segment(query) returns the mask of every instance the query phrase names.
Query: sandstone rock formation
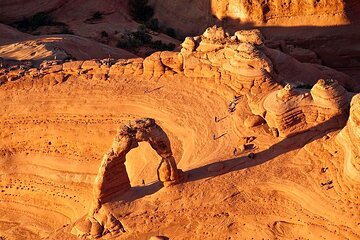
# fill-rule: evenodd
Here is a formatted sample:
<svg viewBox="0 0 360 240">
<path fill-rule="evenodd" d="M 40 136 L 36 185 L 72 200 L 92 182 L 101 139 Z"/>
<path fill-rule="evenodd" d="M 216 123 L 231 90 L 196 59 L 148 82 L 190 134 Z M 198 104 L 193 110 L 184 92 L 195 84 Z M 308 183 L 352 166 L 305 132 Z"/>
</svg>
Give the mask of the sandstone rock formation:
<svg viewBox="0 0 360 240">
<path fill-rule="evenodd" d="M 190 0 L 186 1 L 166 0 L 150 0 L 155 11 L 155 16 L 163 26 L 174 28 L 177 34 L 183 37 L 197 35 L 209 26 L 216 25 L 223 27 L 230 32 L 234 32 L 239 29 L 260 28 L 270 44 L 282 42 L 280 49 L 302 61 L 314 63 L 322 61 L 323 65 L 345 72 L 358 78 L 360 66 L 357 59 L 359 55 L 358 44 L 360 35 L 358 30 L 360 6 L 358 0 L 315 0 L 299 1 L 282 0 L 262 1 L 258 0 L 248 1 L 220 0 Z M 296 47 L 288 52 L 283 47 L 287 45 Z"/>
<path fill-rule="evenodd" d="M 165 186 L 176 183 L 180 180 L 179 171 L 177 168 L 176 163 L 171 151 L 170 142 L 165 132 L 157 125 L 153 119 L 146 118 L 136 120 L 132 123 L 122 126 L 113 141 L 111 149 L 104 155 L 96 177 L 93 192 L 93 202 L 89 214 L 84 218 L 79 221 L 72 231 L 75 234 L 82 237 L 86 236 L 99 237 L 108 233 L 115 234 L 121 231 L 125 231 L 120 221 L 103 205 L 115 197 L 119 196 L 131 188 L 129 179 L 125 168 L 126 154 L 132 149 L 138 147 L 138 142 L 147 141 L 162 159 L 157 170 L 158 180 L 162 182 Z"/>
<path fill-rule="evenodd" d="M 360 149 L 359 145 L 360 133 L 360 128 L 359 123 L 360 117 L 359 113 L 360 95 L 358 94 L 352 98 L 350 106 L 350 115 L 345 128 L 341 130 L 336 139 L 339 145 L 343 148 L 344 154 L 344 175 L 354 182 L 359 183 L 360 181 Z"/>
<path fill-rule="evenodd" d="M 240 28 L 238 26 L 249 24 L 255 26 L 267 25 L 280 26 L 300 26 L 305 25 L 318 26 L 343 24 L 348 22 L 348 4 L 355 1 L 343 0 L 330 1 L 322 0 L 317 1 L 313 0 L 307 1 L 283 1 L 279 0 L 267 1 L 259 1 L 261 0 L 249 1 L 221 0 L 210 0 L 206 1 L 200 0 L 181 2 L 174 0 L 151 0 L 152 6 L 154 6 L 156 19 L 157 17 L 162 24 L 172 27 L 182 34 L 196 34 L 200 32 L 209 25 L 220 24 L 223 26 Z"/>
<path fill-rule="evenodd" d="M 302 89 L 295 89 L 289 84 L 282 89 L 271 92 L 266 97 L 249 103 L 253 113 L 263 117 L 266 121 L 270 129 L 277 131 L 281 137 L 283 137 L 296 134 L 312 128 L 323 122 L 327 122 L 324 129 L 329 129 L 333 127 L 340 127 L 346 117 L 346 112 L 348 108 L 348 97 L 345 89 L 334 80 L 330 79 L 326 80 L 320 79 L 313 87 L 310 91 Z"/>
<path fill-rule="evenodd" d="M 174 52 L 157 52 L 144 59 L 140 58 L 110 62 L 94 60 L 69 62 L 59 65 L 56 71 L 63 74 L 76 75 L 81 72 L 81 76 L 90 79 L 94 77 L 98 79 L 118 78 L 124 76 L 142 76 L 148 78 L 159 78 L 163 76 L 176 74 L 180 77 L 208 79 L 231 89 L 237 94 L 245 94 L 251 92 L 267 91 L 281 86 L 285 82 L 295 82 L 300 81 L 309 84 L 314 84 L 319 79 L 335 78 L 340 84 L 357 89 L 356 82 L 346 75 L 328 68 L 318 65 L 301 63 L 291 57 L 276 50 L 267 48 L 264 44 L 262 35 L 258 30 L 238 31 L 232 37 L 222 29 L 214 26 L 206 30 L 203 35 L 195 37 L 187 37 L 183 43 L 180 53 Z M 275 65 L 277 72 L 273 71 Z M 48 72 L 54 73 L 55 69 Z"/>
<path fill-rule="evenodd" d="M 147 79 L 155 80 L 162 77 L 173 76 L 194 79 L 200 79 L 213 82 L 232 91 L 234 95 L 246 95 L 253 114 L 260 116 L 265 119 L 270 127 L 279 132 L 281 136 L 288 136 L 307 129 L 342 113 L 348 106 L 346 92 L 341 85 L 354 89 L 359 88 L 356 82 L 348 76 L 334 70 L 316 64 L 302 63 L 291 57 L 279 51 L 268 48 L 264 45 L 264 39 L 259 30 L 238 31 L 232 37 L 222 29 L 215 26 L 206 30 L 203 35 L 194 37 L 187 37 L 182 44 L 181 52 L 157 52 L 144 59 L 140 58 L 114 61 L 110 59 L 99 60 L 75 61 L 61 63 L 53 61 L 43 64 L 41 70 L 33 69 L 23 71 L 20 76 L 17 69 L 6 74 L 5 78 L 12 76 L 9 80 L 13 80 L 21 77 L 43 77 L 53 84 L 57 84 L 72 78 L 77 77 L 102 81 L 127 77 L 141 76 Z M 319 79 L 336 79 L 332 82 L 321 81 L 313 87 L 310 94 L 303 90 L 281 89 L 288 83 L 296 84 L 301 83 L 314 85 Z M 262 122 L 260 118 L 256 117 L 258 122 Z M 330 123 L 329 128 L 334 127 Z"/>
<path fill-rule="evenodd" d="M 7 59 L 32 61 L 33 65 L 37 65 L 44 60 L 51 60 L 55 59 L 59 60 L 74 59 L 82 60 L 87 59 L 94 59 L 92 58 L 100 59 L 109 57 L 126 59 L 135 57 L 137 56 L 125 50 L 99 43 L 89 39 L 73 35 L 66 35 L 62 34 L 56 35 L 38 36 L 34 36 L 20 32 L 15 29 L 2 24 L 0 24 L 0 31 L 5 33 L 0 38 L 0 57 Z"/>
<path fill-rule="evenodd" d="M 259 31 L 239 31 L 230 37 L 222 28 L 209 28 L 203 35 L 185 39 L 180 52 L 157 52 L 146 58 L 72 61 L 52 60 L 42 62 L 39 68 L 25 62 L 11 62 L 0 58 L 0 98 L 2 103 L 0 118 L 0 172 L 0 211 L 3 215 L 0 227 L 4 229 L 11 225 L 2 235 L 9 238 L 41 239 L 53 234 L 49 239 L 75 239 L 76 235 L 92 237 L 116 234 L 126 230 L 120 237 L 132 239 L 147 239 L 151 236 L 160 235 L 185 239 L 239 239 L 300 238 L 329 239 L 344 238 L 355 239 L 359 236 L 358 197 L 359 187 L 343 178 L 342 170 L 343 153 L 331 145 L 334 133 L 326 130 L 340 127 L 341 116 L 347 114 L 349 93 L 341 86 L 358 88 L 356 81 L 334 70 L 315 64 L 304 64 L 277 50 L 268 48 Z M 149 185 L 128 190 L 131 185 L 139 185 L 142 179 L 156 180 L 156 173 L 147 170 L 157 168 L 158 159 L 157 154 L 138 147 L 127 154 L 127 175 L 124 166 L 126 149 L 130 149 L 140 140 L 147 140 L 147 131 L 158 132 L 149 119 L 125 126 L 116 137 L 110 152 L 104 156 L 96 182 L 93 186 L 99 165 L 99 159 L 114 135 L 114 130 L 119 124 L 146 115 L 159 120 L 171 139 L 172 151 L 179 166 L 189 171 L 189 182 L 158 191 Z M 165 158 L 159 170 L 160 181 L 171 180 L 176 174 L 164 150 Z M 237 109 L 229 115 L 227 107 L 235 96 Z M 128 193 L 136 199 L 130 202 L 119 200 L 119 194 L 127 200 Z M 265 122 L 271 129 L 272 136 L 264 134 Z M 320 184 L 331 180 L 334 184 L 327 189 Z M 302 135 L 281 139 L 273 136 L 291 136 L 304 131 Z M 213 133 L 222 137 L 215 141 L 211 139 Z M 350 163 L 356 168 L 356 158 L 351 158 Z M 319 173 L 322 168 L 329 169 L 324 173 Z M 213 122 L 214 116 L 222 120 Z M 355 176 L 357 172 L 352 170 L 350 175 Z M 262 123 L 264 127 L 253 127 Z M 356 122 L 354 113 L 351 118 Z"/>
<path fill-rule="evenodd" d="M 243 22 L 268 23 L 278 23 L 286 25 L 285 19 L 289 19 L 291 15 L 293 20 L 298 17 L 297 21 L 300 25 L 300 16 L 302 20 L 311 21 L 314 15 L 322 16 L 326 20 L 325 16 L 338 17 L 346 18 L 345 5 L 345 1 L 341 0 L 332 1 L 330 2 L 322 0 L 316 1 L 282 1 L 278 0 L 270 1 L 259 1 L 243 2 L 228 0 L 217 1 L 213 0 L 211 1 L 211 9 L 214 15 L 219 19 L 229 18 Z M 303 21 L 302 24 L 306 24 Z"/>
</svg>

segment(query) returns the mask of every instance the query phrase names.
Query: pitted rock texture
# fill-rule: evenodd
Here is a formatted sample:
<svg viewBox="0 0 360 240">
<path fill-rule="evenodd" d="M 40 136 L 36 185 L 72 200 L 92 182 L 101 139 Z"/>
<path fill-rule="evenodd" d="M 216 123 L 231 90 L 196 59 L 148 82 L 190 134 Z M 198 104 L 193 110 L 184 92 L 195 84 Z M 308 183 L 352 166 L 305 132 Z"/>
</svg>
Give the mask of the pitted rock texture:
<svg viewBox="0 0 360 240">
<path fill-rule="evenodd" d="M 114 139 L 111 148 L 104 156 L 98 171 L 93 190 L 93 202 L 88 216 L 78 221 L 72 231 L 76 235 L 80 237 L 89 236 L 94 237 L 98 237 L 108 233 L 114 234 L 124 230 L 119 220 L 105 207 L 102 206 L 115 197 L 120 195 L 131 188 L 130 181 L 125 168 L 126 154 L 132 149 L 138 147 L 138 142 L 147 141 L 162 159 L 157 170 L 158 180 L 162 182 L 166 185 L 173 184 L 179 181 L 179 171 L 172 153 L 169 139 L 164 131 L 156 124 L 154 119 L 146 118 L 136 120 L 128 125 L 123 125 Z"/>
</svg>

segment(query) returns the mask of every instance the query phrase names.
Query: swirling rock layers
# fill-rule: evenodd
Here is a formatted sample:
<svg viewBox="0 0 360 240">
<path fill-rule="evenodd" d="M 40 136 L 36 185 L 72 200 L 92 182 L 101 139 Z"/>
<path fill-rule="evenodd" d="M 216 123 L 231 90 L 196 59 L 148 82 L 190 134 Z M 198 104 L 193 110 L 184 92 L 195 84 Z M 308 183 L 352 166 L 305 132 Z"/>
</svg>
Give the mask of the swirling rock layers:
<svg viewBox="0 0 360 240">
<path fill-rule="evenodd" d="M 353 181 L 360 183 L 360 162 L 359 158 L 360 154 L 360 148 L 358 143 L 360 139 L 360 113 L 359 109 L 360 103 L 360 94 L 356 94 L 352 99 L 350 106 L 350 115 L 345 128 L 341 130 L 336 139 L 337 141 L 342 147 L 344 151 L 344 174 Z"/>
</svg>

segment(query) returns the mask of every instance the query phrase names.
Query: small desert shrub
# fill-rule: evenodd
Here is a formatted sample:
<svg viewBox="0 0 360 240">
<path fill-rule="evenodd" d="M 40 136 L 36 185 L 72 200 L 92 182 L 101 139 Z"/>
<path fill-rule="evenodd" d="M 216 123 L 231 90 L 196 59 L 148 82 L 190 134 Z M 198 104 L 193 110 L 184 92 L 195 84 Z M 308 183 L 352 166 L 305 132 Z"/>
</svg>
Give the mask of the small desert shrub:
<svg viewBox="0 0 360 240">
<path fill-rule="evenodd" d="M 302 84 L 297 86 L 296 87 L 296 88 L 305 89 L 312 89 L 313 86 L 309 84 Z"/>
<path fill-rule="evenodd" d="M 171 51 L 175 49 L 175 44 L 171 43 L 165 44 L 167 43 L 163 43 L 161 40 L 158 40 L 151 42 L 150 47 L 158 51 Z"/>
<path fill-rule="evenodd" d="M 168 50 L 169 51 L 174 50 L 175 46 L 175 44 L 171 43 L 165 44 L 167 43 L 164 43 L 160 40 L 152 41 L 152 37 L 147 30 L 146 26 L 144 25 L 140 25 L 137 31 L 133 32 L 128 32 L 121 37 L 117 44 L 117 47 L 127 49 L 134 49 L 143 46 L 147 46 L 155 50 L 160 51 Z"/>
<path fill-rule="evenodd" d="M 148 0 L 129 0 L 129 4 L 130 12 L 131 15 L 135 21 L 145 22 L 151 19 L 154 13 L 154 11 L 152 7 L 148 5 Z"/>
<path fill-rule="evenodd" d="M 165 30 L 165 34 L 166 34 L 171 37 L 175 38 L 176 36 L 175 30 L 172 28 L 166 28 Z"/>
<path fill-rule="evenodd" d="M 62 60 L 65 62 L 69 61 L 73 61 L 78 60 L 70 54 L 66 54 L 68 55 Z"/>
<path fill-rule="evenodd" d="M 102 38 L 104 38 L 108 37 L 108 33 L 105 31 L 103 31 L 100 33 Z"/>
<path fill-rule="evenodd" d="M 151 18 L 151 19 L 145 22 L 145 26 L 150 29 L 154 31 L 158 31 L 159 29 L 159 23 L 158 19 Z"/>
<path fill-rule="evenodd" d="M 141 31 L 139 30 L 135 32 L 130 32 L 122 36 L 122 37 L 117 44 L 117 47 L 128 49 L 136 48 L 144 45 L 147 44 L 151 43 L 152 38 L 153 37 L 146 32 L 147 31 Z"/>
<path fill-rule="evenodd" d="M 20 21 L 15 23 L 16 27 L 20 30 L 23 31 L 27 31 L 31 30 L 33 31 L 37 29 L 38 27 L 43 26 L 53 25 L 54 23 L 53 19 L 48 13 L 42 12 L 40 12 L 31 17 L 27 18 L 24 18 L 24 19 Z"/>
<path fill-rule="evenodd" d="M 60 34 L 74 34 L 74 32 L 70 30 L 67 26 L 64 26 L 59 33 Z"/>
<path fill-rule="evenodd" d="M 101 20 L 103 18 L 103 14 L 99 11 L 96 11 L 92 16 L 92 18 L 90 19 L 95 20 Z"/>
</svg>

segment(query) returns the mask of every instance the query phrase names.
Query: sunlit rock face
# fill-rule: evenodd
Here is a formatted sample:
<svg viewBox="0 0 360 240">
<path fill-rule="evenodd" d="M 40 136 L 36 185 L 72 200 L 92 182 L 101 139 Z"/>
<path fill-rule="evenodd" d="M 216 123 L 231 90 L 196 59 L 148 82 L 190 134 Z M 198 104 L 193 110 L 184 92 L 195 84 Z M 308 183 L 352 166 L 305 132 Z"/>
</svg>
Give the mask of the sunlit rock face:
<svg viewBox="0 0 360 240">
<path fill-rule="evenodd" d="M 99 81 L 115 80 L 121 78 L 142 77 L 149 80 L 154 80 L 164 77 L 183 77 L 191 79 L 203 79 L 220 85 L 233 91 L 235 95 L 246 95 L 248 103 L 254 115 L 258 115 L 265 119 L 269 126 L 279 132 L 279 136 L 287 136 L 307 130 L 325 121 L 331 120 L 337 127 L 343 121 L 333 117 L 341 115 L 348 106 L 346 92 L 342 85 L 352 89 L 358 89 L 357 82 L 344 74 L 317 64 L 302 63 L 290 56 L 279 51 L 266 47 L 263 36 L 259 30 L 247 30 L 237 31 L 232 36 L 219 27 L 214 26 L 206 29 L 202 35 L 193 37 L 187 37 L 182 44 L 180 52 L 157 52 L 144 59 L 136 58 L 126 60 L 122 59 L 115 61 L 109 59 L 99 60 L 74 61 L 62 63 L 61 61 L 49 61 L 42 64 L 40 69 L 17 69 L 3 76 L 3 81 L 29 77 L 33 78 L 42 77 L 55 84 L 60 83 L 71 77 L 79 77 Z M 283 88 L 287 83 L 298 84 L 298 82 L 311 85 L 315 84 L 311 91 L 294 89 L 290 86 Z M 334 127 L 330 123 L 329 128 Z"/>
<path fill-rule="evenodd" d="M 226 211 L 232 211 L 232 206 L 243 207 L 244 198 L 252 207 L 231 213 L 235 216 L 244 210 L 251 213 L 265 203 L 243 196 L 239 200 L 236 185 L 250 193 L 263 191 L 264 196 L 274 196 L 267 203 L 274 203 L 281 195 L 273 192 L 275 185 L 281 193 L 287 194 L 284 178 L 300 193 L 298 202 L 303 203 L 303 196 L 313 196 L 308 202 L 318 201 L 316 206 L 323 206 L 324 198 L 314 198 L 312 191 L 324 191 L 318 187 L 320 179 L 317 167 L 323 164 L 316 156 L 329 155 L 315 139 L 309 150 L 284 152 L 284 144 L 293 144 L 291 136 L 306 132 L 303 136 L 311 137 L 313 129 L 322 134 L 344 126 L 349 106 L 348 93 L 343 87 L 356 89 L 358 83 L 346 75 L 320 65 L 302 63 L 282 52 L 270 48 L 259 30 L 242 30 L 229 34 L 221 27 L 211 27 L 199 36 L 186 38 L 177 52 L 157 52 L 145 58 L 65 61 L 58 59 L 42 62 L 38 68 L 21 61 L 13 67 L 6 67 L 8 60 L 0 58 L 0 96 L 2 100 L 1 129 L 2 138 L 1 153 L 2 174 L 0 179 L 2 210 L 13 223 L 21 219 L 21 230 L 36 223 L 37 239 L 46 236 L 65 224 L 69 224 L 54 239 L 67 233 L 73 238 L 77 236 L 99 237 L 109 234 L 136 234 L 138 230 L 148 234 L 167 220 L 169 224 L 185 215 L 181 211 L 183 200 L 194 208 L 191 220 L 196 218 L 199 224 L 204 223 L 198 216 L 198 210 L 204 203 L 215 204 L 221 203 L 221 207 L 231 206 Z M 192 171 L 192 181 L 159 190 L 151 190 L 148 198 L 139 193 L 139 199 L 123 204 L 115 198 L 133 191 L 130 184 L 140 184 L 145 177 L 147 184 L 154 180 L 170 184 L 178 178 L 174 159 Z M 346 223 L 357 224 L 348 210 L 350 204 L 331 201 L 326 202 L 331 207 L 342 206 L 332 220 L 326 222 L 325 226 L 344 225 L 337 217 L 343 216 Z M 228 174 L 229 164 L 237 161 L 239 156 L 241 167 L 267 159 L 268 163 Z M 166 215 L 175 208 L 174 218 L 152 218 L 159 207 L 169 208 L 160 213 Z M 138 148 L 128 155 L 128 173 L 124 165 L 126 152 L 136 146 L 138 141 L 145 141 L 146 149 Z M 254 236 L 254 229 L 260 229 L 258 222 L 235 218 L 251 225 L 246 236 Z M 357 158 L 347 158 L 351 164 L 347 175 L 356 177 Z M 164 129 L 162 133 L 150 119 L 142 119 L 138 122 L 127 124 L 130 119 L 136 119 L 149 115 Z M 287 197 L 282 197 L 278 210 L 284 209 L 283 203 L 294 197 L 292 190 Z M 217 205 L 206 218 L 214 220 L 218 213 Z M 15 199 L 11 206 L 20 211 L 15 215 L 5 204 Z M 188 232 L 184 230 L 180 234 L 202 234 L 206 240 L 206 231 Z M 272 181 L 270 186 L 253 182 L 253 179 Z M 276 156 L 267 148 L 271 145 L 283 154 Z M 348 127 L 355 121 L 357 112 L 352 110 Z M 239 138 L 253 140 L 237 148 Z M 225 174 L 206 180 L 200 178 L 218 173 Z M 35 221 L 22 218 L 24 213 L 30 216 L 38 216 Z M 264 226 L 268 225 L 268 216 L 279 216 L 268 211 Z M 169 199 L 177 204 L 169 205 L 159 200 Z M 171 150 L 165 136 L 164 131 L 171 137 Z M 233 198 L 232 204 L 224 205 L 223 200 Z M 229 159 L 222 163 L 207 165 L 221 159 Z M 228 113 L 228 105 L 235 106 L 234 112 Z M 263 133 L 267 126 L 274 136 Z M 308 193 L 303 194 L 310 183 L 314 183 Z M 13 230 L 5 236 L 14 236 L 18 232 Z M 326 159 L 344 158 L 338 154 Z M 144 210 L 145 215 L 134 213 L 140 209 Z M 117 135 L 115 130 L 119 125 L 123 126 Z M 302 164 L 293 169 L 295 160 Z M 184 185 L 186 195 L 179 194 Z M 202 169 L 206 171 L 206 175 L 197 174 Z M 140 203 L 148 200 L 152 201 L 151 205 Z M 106 151 L 115 135 L 110 151 Z M 217 185 L 216 180 L 228 177 Z M 150 186 L 144 185 L 141 190 L 148 190 Z M 193 184 L 205 184 L 196 189 Z M 216 191 L 225 187 L 228 192 Z M 312 159 L 311 163 L 305 163 L 304 159 Z M 273 204 L 265 209 L 275 209 Z M 289 239 L 299 237 L 292 234 Z"/>
<path fill-rule="evenodd" d="M 174 157 L 172 155 L 169 138 L 159 125 L 156 124 L 154 119 L 145 118 L 136 120 L 128 125 L 121 126 L 119 131 L 113 141 L 111 149 L 105 154 L 99 168 L 93 189 L 93 203 L 87 216 L 79 220 L 71 232 L 80 237 L 99 237 L 108 233 L 117 234 L 124 230 L 120 220 L 115 217 L 108 208 L 104 207 L 103 205 L 115 198 L 120 196 L 131 188 L 129 178 L 125 168 L 126 155 L 130 150 L 137 147 L 139 142 L 145 141 L 149 143 L 152 147 L 162 159 L 157 170 L 158 180 L 162 182 L 166 185 L 177 183 L 180 179 L 179 174 Z"/>
<path fill-rule="evenodd" d="M 155 17 L 165 26 L 174 28 L 181 35 L 197 34 L 203 31 L 205 28 L 214 24 L 218 24 L 224 27 L 237 29 L 240 26 L 281 26 L 285 27 L 308 26 L 334 26 L 349 23 L 349 9 L 351 12 L 356 4 L 352 4 L 352 1 L 338 0 L 331 1 L 327 0 L 314 0 L 298 1 L 282 0 L 262 1 L 258 0 L 252 1 L 222 0 L 189 0 L 185 1 L 165 0 L 150 0 L 151 3 L 155 10 Z"/>
<path fill-rule="evenodd" d="M 352 98 L 350 109 L 350 115 L 345 128 L 341 130 L 337 137 L 337 142 L 342 146 L 344 153 L 344 172 L 345 176 L 354 181 L 358 183 L 360 182 L 360 159 L 359 161 L 360 151 L 359 143 L 360 135 L 360 114 L 359 110 L 360 102 L 360 95 L 358 94 Z"/>
<path fill-rule="evenodd" d="M 314 0 L 300 1 L 282 0 L 262 1 L 258 0 L 254 1 L 246 1 L 224 0 L 221 1 L 213 0 L 211 2 L 211 9 L 213 14 L 219 19 L 229 18 L 238 20 L 241 22 L 268 23 L 274 23 L 278 22 L 286 25 L 285 20 L 290 20 L 289 26 L 291 24 L 291 20 L 300 21 L 296 18 L 301 16 L 303 20 L 309 17 L 312 18 L 312 15 L 323 16 L 345 15 L 345 1 L 341 0 L 328 1 L 324 0 Z"/>
<path fill-rule="evenodd" d="M 341 127 L 346 117 L 346 111 L 349 105 L 347 95 L 345 89 L 334 80 L 323 80 L 321 79 L 314 85 L 310 91 L 301 89 L 294 89 L 291 85 L 287 85 L 282 89 L 272 92 L 265 97 L 260 105 L 252 104 L 253 112 L 263 116 L 270 128 L 275 128 L 279 133 L 279 135 L 284 137 L 296 134 L 311 129 L 318 129 L 315 127 L 320 125 L 325 122 L 327 123 L 321 128 L 329 129 L 333 127 Z"/>
</svg>

